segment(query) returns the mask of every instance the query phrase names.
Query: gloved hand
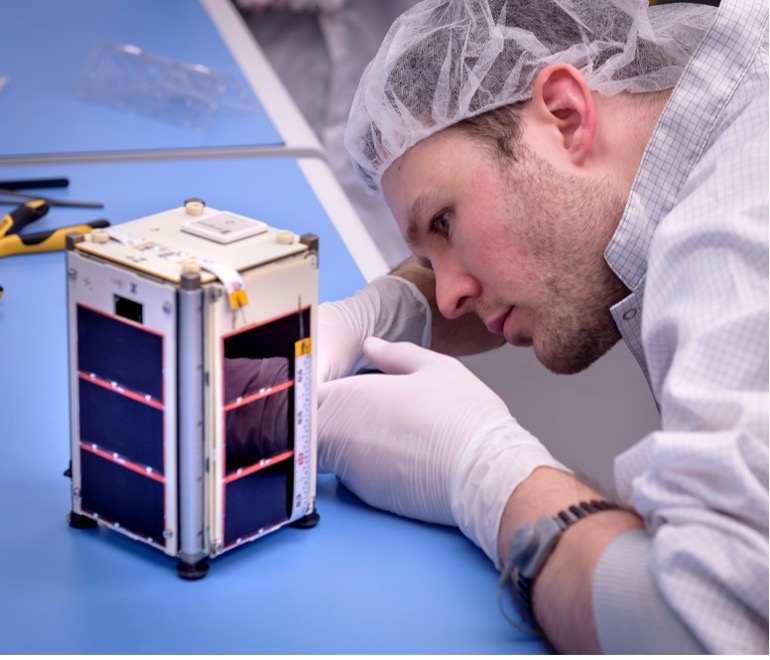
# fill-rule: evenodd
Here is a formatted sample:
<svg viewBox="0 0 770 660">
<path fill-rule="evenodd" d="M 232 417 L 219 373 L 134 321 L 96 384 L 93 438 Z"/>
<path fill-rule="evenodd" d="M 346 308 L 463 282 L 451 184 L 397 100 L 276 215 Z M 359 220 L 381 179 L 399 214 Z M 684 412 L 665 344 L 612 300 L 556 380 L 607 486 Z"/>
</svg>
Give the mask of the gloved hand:
<svg viewBox="0 0 770 660">
<path fill-rule="evenodd" d="M 353 374 L 368 364 L 362 353 L 363 341 L 371 335 L 391 341 L 408 341 L 424 346 L 430 345 L 432 314 L 428 302 L 414 284 L 400 277 L 387 275 L 377 278 L 350 297 L 340 301 L 325 303 L 319 306 L 319 315 L 317 351 L 318 361 L 318 379 L 321 383 Z"/>
<path fill-rule="evenodd" d="M 408 343 L 394 344 L 371 338 L 363 344 L 366 357 L 384 374 L 367 374 L 328 382 L 319 386 L 319 472 L 335 472 L 342 482 L 368 504 L 402 515 L 431 522 L 458 526 L 464 534 L 482 548 L 499 569 L 497 540 L 502 512 L 514 488 L 536 468 L 545 465 L 567 470 L 511 416 L 504 402 L 458 360 Z"/>
</svg>

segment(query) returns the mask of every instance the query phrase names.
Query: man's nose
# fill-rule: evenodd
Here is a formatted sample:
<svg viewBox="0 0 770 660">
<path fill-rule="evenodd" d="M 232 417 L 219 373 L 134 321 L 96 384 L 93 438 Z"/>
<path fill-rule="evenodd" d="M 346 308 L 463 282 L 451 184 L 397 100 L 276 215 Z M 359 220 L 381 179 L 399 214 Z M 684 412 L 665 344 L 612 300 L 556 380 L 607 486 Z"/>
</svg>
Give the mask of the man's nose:
<svg viewBox="0 0 770 660">
<path fill-rule="evenodd" d="M 436 280 L 436 300 L 439 311 L 446 318 L 453 319 L 473 310 L 481 291 L 481 287 L 477 279 L 457 266 L 451 265 L 437 268 L 435 263 L 434 268 Z"/>
</svg>

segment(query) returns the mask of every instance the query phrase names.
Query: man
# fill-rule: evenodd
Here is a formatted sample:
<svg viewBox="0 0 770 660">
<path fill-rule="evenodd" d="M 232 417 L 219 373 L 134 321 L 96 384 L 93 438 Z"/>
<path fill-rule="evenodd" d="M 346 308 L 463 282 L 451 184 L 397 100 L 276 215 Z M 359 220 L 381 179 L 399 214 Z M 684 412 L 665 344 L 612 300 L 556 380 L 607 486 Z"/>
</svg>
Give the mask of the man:
<svg viewBox="0 0 770 660">
<path fill-rule="evenodd" d="M 332 471 L 368 504 L 422 520 L 457 525 L 511 580 L 521 624 L 539 629 L 559 652 L 768 653 L 768 154 L 767 3 L 723 1 L 719 10 L 695 5 L 648 7 L 643 0 L 427 1 L 408 11 L 395 23 L 362 79 L 350 114 L 346 143 L 360 176 L 371 190 L 382 193 L 416 259 L 348 299 L 322 306 L 320 317 L 319 470 Z M 467 354 L 506 342 L 531 347 L 542 364 L 557 373 L 576 373 L 606 353 L 621 337 L 638 359 L 660 409 L 662 426 L 616 459 L 617 504 L 580 482 L 516 421 L 501 400 L 450 355 Z M 382 372 L 347 378 L 367 364 Z"/>
</svg>

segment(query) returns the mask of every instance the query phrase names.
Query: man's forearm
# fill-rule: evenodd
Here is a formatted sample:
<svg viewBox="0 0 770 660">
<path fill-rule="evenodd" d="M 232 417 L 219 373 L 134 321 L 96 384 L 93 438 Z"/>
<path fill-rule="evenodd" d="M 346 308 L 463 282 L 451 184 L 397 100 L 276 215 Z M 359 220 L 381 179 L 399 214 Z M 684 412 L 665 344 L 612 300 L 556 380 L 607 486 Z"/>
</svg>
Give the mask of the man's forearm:
<svg viewBox="0 0 770 660">
<path fill-rule="evenodd" d="M 592 608 L 592 587 L 594 568 L 603 551 L 614 538 L 628 530 L 643 527 L 642 520 L 631 511 L 612 510 L 593 514 L 568 527 L 564 532 L 534 583 L 533 604 L 535 618 L 549 640 L 561 653 L 601 653 Z M 515 489 L 507 504 L 501 521 L 498 545 L 501 563 L 506 564 L 511 536 L 519 525 L 526 522 L 534 523 L 541 515 L 553 515 L 583 500 L 604 499 L 600 495 L 568 473 L 550 468 L 539 468 Z"/>
</svg>

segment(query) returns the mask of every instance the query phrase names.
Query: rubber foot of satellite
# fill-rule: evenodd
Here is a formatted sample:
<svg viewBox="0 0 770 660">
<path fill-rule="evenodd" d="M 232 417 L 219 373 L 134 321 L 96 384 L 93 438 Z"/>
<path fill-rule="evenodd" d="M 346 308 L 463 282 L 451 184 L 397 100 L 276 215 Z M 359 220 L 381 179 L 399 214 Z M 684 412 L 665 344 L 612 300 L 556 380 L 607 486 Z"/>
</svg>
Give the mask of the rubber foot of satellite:
<svg viewBox="0 0 770 660">
<path fill-rule="evenodd" d="M 97 526 L 98 524 L 94 519 L 71 511 L 66 517 L 71 527 L 78 529 L 91 529 Z"/>
<path fill-rule="evenodd" d="M 310 529 L 316 526 L 320 520 L 320 516 L 315 509 L 312 512 L 293 522 L 290 526 L 300 529 Z"/>
<path fill-rule="evenodd" d="M 180 560 L 176 566 L 176 571 L 181 578 L 191 581 L 201 579 L 208 573 L 209 567 L 208 562 L 204 559 L 191 564 Z"/>
</svg>

